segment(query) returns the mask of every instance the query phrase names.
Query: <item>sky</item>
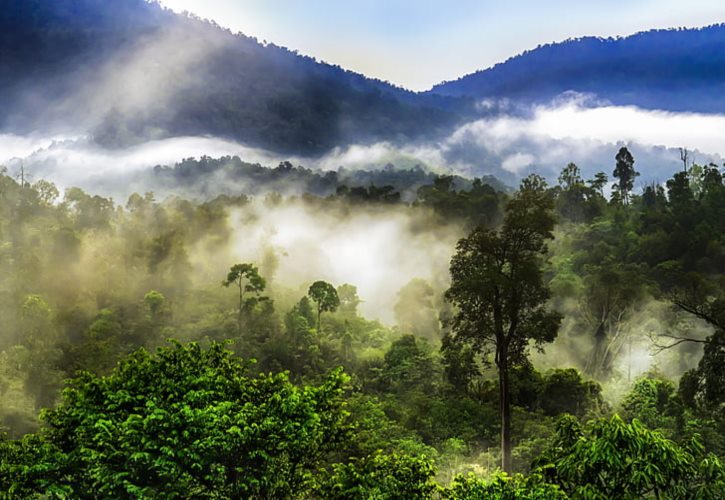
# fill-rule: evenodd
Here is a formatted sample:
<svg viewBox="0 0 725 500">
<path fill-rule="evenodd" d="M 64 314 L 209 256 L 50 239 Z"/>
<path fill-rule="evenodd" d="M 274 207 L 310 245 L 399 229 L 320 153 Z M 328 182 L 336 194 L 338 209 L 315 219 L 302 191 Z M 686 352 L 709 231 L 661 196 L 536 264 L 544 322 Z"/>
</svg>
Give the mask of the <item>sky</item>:
<svg viewBox="0 0 725 500">
<path fill-rule="evenodd" d="M 694 27 L 725 22 L 725 1 L 721 0 L 495 0 L 159 0 L 163 4 L 177 12 L 188 11 L 232 30 L 289 48 L 331 63 L 414 90 L 426 90 L 443 80 L 451 80 L 480 69 L 484 69 L 537 45 L 586 35 L 603 36 L 622 36 L 653 28 Z"/>
</svg>

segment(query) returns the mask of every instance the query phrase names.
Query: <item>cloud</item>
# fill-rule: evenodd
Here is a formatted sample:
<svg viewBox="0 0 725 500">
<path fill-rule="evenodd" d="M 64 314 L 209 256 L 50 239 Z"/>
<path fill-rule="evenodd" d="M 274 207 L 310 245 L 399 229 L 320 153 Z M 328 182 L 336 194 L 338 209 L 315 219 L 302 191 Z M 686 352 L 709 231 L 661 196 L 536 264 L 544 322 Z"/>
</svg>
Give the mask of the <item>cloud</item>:
<svg viewBox="0 0 725 500">
<path fill-rule="evenodd" d="M 365 316 L 392 323 L 398 291 L 414 278 L 421 278 L 442 289 L 448 281 L 448 264 L 457 240 L 463 235 L 463 229 L 456 224 L 432 224 L 427 213 L 400 206 L 373 207 L 361 205 L 354 210 L 333 206 L 317 207 L 297 199 L 278 206 L 268 206 L 258 201 L 239 210 L 231 216 L 230 224 L 236 235 L 231 246 L 234 257 L 238 260 L 259 261 L 267 249 L 273 249 L 279 260 L 276 275 L 289 287 L 303 287 L 318 279 L 326 280 L 336 285 L 350 283 L 357 286 L 362 302 L 360 309 Z"/>
<path fill-rule="evenodd" d="M 65 140 L 61 137 L 40 137 L 32 135 L 23 136 L 12 134 L 0 134 L 0 164 L 4 164 L 16 159 L 21 159 L 30 156 L 33 152 L 50 147 L 53 143 L 59 140 Z"/>
<path fill-rule="evenodd" d="M 643 110 L 635 107 L 607 106 L 588 107 L 588 100 L 574 96 L 567 100 L 558 100 L 551 105 L 534 107 L 527 116 L 497 116 L 474 121 L 460 127 L 439 144 L 439 150 L 446 163 L 460 170 L 473 169 L 473 173 L 514 174 L 519 176 L 533 170 L 553 179 L 561 168 L 571 161 L 576 162 L 589 176 L 600 169 L 609 173 L 613 168 L 613 159 L 619 146 L 626 144 L 633 150 L 643 182 L 668 178 L 680 166 L 679 147 L 686 147 L 695 153 L 695 159 L 701 163 L 712 161 L 718 162 L 725 153 L 725 116 Z"/>
<path fill-rule="evenodd" d="M 465 123 L 440 141 L 421 144 L 397 145 L 385 142 L 371 145 L 355 145 L 337 148 L 317 161 L 298 157 L 297 162 L 327 169 L 343 166 L 350 168 L 377 168 L 389 162 L 401 167 L 420 164 L 436 171 L 450 171 L 471 176 L 491 174 L 515 185 L 520 177 L 531 172 L 543 174 L 553 181 L 564 166 L 572 161 L 578 164 L 586 175 L 592 175 L 598 171 L 609 173 L 613 170 L 615 153 L 623 145 L 630 147 L 637 161 L 636 165 L 641 174 L 640 183 L 665 180 L 681 167 L 678 148 L 687 147 L 699 163 L 720 162 L 725 153 L 725 116 L 643 110 L 635 107 L 607 106 L 586 96 L 568 94 L 545 106 L 536 106 L 523 113 L 519 110 Z"/>
<path fill-rule="evenodd" d="M 529 133 L 539 136 L 547 136 L 555 139 L 596 140 L 606 142 L 634 142 L 644 145 L 662 145 L 668 147 L 684 147 L 725 156 L 725 116 L 645 110 L 630 106 L 615 106 L 588 108 L 582 106 L 575 102 L 570 102 L 556 108 L 544 107 L 536 108 L 534 119 L 530 125 Z"/>
<path fill-rule="evenodd" d="M 6 164 L 12 173 L 19 169 L 21 160 L 30 176 L 52 180 L 62 188 L 77 186 L 91 190 L 98 190 L 102 194 L 124 197 L 134 192 L 148 189 L 148 181 L 144 174 L 148 173 L 151 167 L 158 165 L 171 165 L 185 158 L 206 156 L 219 157 L 229 155 L 237 155 L 250 161 L 265 164 L 275 164 L 282 158 L 261 150 L 247 147 L 232 141 L 208 137 L 183 137 L 151 141 L 135 146 L 122 149 L 109 149 L 99 146 L 86 137 L 68 138 L 57 137 L 45 138 L 0 135 L 0 164 Z"/>
<path fill-rule="evenodd" d="M 519 153 L 515 153 L 504 160 L 502 164 L 503 169 L 510 172 L 514 174 L 518 174 L 524 169 L 532 165 L 535 159 L 533 155 L 529 154 Z"/>
<path fill-rule="evenodd" d="M 20 158 L 34 178 L 48 178 L 63 187 L 78 186 L 120 199 L 134 192 L 152 189 L 163 196 L 163 186 L 151 185 L 148 169 L 156 165 L 170 165 L 189 157 L 237 155 L 247 162 L 273 166 L 284 160 L 313 169 L 335 170 L 342 166 L 348 169 L 379 169 L 390 163 L 401 169 L 419 165 L 440 173 L 452 172 L 467 176 L 493 175 L 514 187 L 523 175 L 535 171 L 555 181 L 561 169 L 571 161 L 580 166 L 585 176 L 592 176 L 599 171 L 611 174 L 617 149 L 626 144 L 635 156 L 637 169 L 641 172 L 637 187 L 650 182 L 662 182 L 682 167 L 678 147 L 690 148 L 692 158 L 699 163 L 721 162 L 725 152 L 725 116 L 642 110 L 634 107 L 592 106 L 592 101 L 574 95 L 545 106 L 537 106 L 525 113 L 503 114 L 469 122 L 459 127 L 441 140 L 422 143 L 398 144 L 387 142 L 341 146 L 320 157 L 285 156 L 214 137 L 183 137 L 150 141 L 129 148 L 107 149 L 84 137 L 0 135 L 0 164 L 5 163 L 13 173 L 19 169 Z M 208 179 L 200 196 L 211 196 L 245 188 L 223 177 Z"/>
</svg>

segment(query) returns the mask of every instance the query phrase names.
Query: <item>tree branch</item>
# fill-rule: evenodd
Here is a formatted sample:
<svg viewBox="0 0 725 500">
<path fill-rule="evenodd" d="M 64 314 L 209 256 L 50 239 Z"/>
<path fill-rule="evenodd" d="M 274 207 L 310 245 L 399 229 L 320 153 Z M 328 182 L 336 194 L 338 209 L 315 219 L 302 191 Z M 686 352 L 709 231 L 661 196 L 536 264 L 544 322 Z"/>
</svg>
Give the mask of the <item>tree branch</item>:
<svg viewBox="0 0 725 500">
<path fill-rule="evenodd" d="M 661 338 L 665 338 L 670 339 L 675 341 L 668 344 L 664 344 L 658 343 L 656 339 L 651 337 L 654 348 L 653 353 L 655 355 L 659 354 L 664 351 L 672 348 L 678 345 L 689 342 L 706 344 L 710 341 L 707 339 L 697 339 L 689 337 L 684 337 L 665 334 L 660 334 L 655 337 Z"/>
</svg>

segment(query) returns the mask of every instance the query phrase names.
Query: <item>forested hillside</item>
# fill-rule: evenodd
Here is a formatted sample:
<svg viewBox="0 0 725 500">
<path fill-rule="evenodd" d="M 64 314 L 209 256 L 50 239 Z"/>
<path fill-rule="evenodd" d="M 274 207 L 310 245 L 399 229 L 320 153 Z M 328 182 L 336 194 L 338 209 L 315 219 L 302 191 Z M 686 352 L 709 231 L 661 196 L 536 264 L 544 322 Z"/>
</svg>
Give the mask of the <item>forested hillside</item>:
<svg viewBox="0 0 725 500">
<path fill-rule="evenodd" d="M 524 179 L 514 193 L 498 190 L 481 181 L 438 177 L 416 188 L 413 198 L 405 199 L 394 186 L 348 185 L 323 195 L 222 196 L 205 203 L 136 193 L 123 204 L 74 188 L 61 193 L 50 181 L 20 182 L 4 174 L 0 179 L 0 412 L 0 495 L 9 498 L 185 497 L 216 498 L 721 498 L 725 490 L 725 439 L 723 358 L 725 354 L 725 185 L 719 165 L 693 166 L 662 183 L 635 190 L 635 158 L 622 147 L 611 164 L 614 171 L 583 180 L 578 166 L 570 163 L 551 186 L 535 174 Z M 302 248 L 307 260 L 291 262 L 301 237 L 315 234 L 331 217 L 353 246 L 337 246 L 328 238 Z M 332 281 L 350 254 L 362 270 L 360 283 Z M 422 274 L 396 286 L 407 259 Z M 188 160 L 180 172 L 229 160 Z M 299 169 L 274 170 L 274 176 L 299 178 Z M 307 213 L 285 228 L 278 221 Z M 248 242 L 267 242 L 249 254 Z M 373 278 L 388 286 L 371 288 Z"/>
<path fill-rule="evenodd" d="M 218 192 L 258 194 L 263 193 L 300 194 L 310 194 L 324 197 L 336 194 L 353 199 L 366 200 L 375 199 L 395 201 L 413 201 L 421 187 L 443 182 L 450 183 L 451 189 L 468 190 L 473 186 L 473 180 L 457 175 L 436 174 L 419 166 L 408 169 L 401 169 L 389 164 L 379 170 L 337 169 L 323 172 L 284 162 L 273 168 L 243 161 L 237 156 L 214 159 L 209 157 L 188 158 L 171 166 L 156 165 L 151 173 L 144 171 L 133 180 L 156 191 L 178 193 L 188 193 L 194 197 L 206 199 Z M 508 187 L 492 176 L 485 176 L 478 180 L 499 191 L 508 191 Z"/>
<path fill-rule="evenodd" d="M 298 54 L 290 50 L 230 32 L 208 22 L 175 14 L 148 0 L 8 0 L 0 11 L 0 98 L 4 103 L 0 126 L 3 132 L 25 132 L 41 130 L 48 132 L 91 133 L 99 143 L 109 146 L 122 146 L 157 138 L 190 135 L 215 135 L 278 152 L 315 155 L 339 145 L 354 142 L 413 140 L 437 135 L 472 113 L 465 100 L 419 95 Z"/>
<path fill-rule="evenodd" d="M 586 37 L 542 45 L 489 68 L 433 87 L 430 93 L 443 96 L 465 96 L 490 99 L 507 98 L 517 102 L 545 103 L 565 92 L 592 94 L 596 99 L 617 105 L 633 105 L 641 108 L 709 113 L 721 113 L 725 111 L 725 101 L 722 82 L 725 70 L 725 25 L 714 25 L 699 29 L 652 30 L 618 38 Z"/>
</svg>

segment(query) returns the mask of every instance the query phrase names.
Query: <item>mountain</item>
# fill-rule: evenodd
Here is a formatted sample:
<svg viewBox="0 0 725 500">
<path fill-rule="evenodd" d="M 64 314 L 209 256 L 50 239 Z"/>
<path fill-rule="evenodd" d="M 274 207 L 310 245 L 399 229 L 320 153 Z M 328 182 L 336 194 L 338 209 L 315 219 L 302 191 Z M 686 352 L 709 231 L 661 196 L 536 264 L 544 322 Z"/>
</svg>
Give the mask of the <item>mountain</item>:
<svg viewBox="0 0 725 500">
<path fill-rule="evenodd" d="M 492 67 L 463 77 L 455 81 L 442 83 L 429 90 L 430 95 L 483 98 L 508 98 L 519 102 L 544 103 L 567 91 L 590 94 L 616 105 L 632 105 L 652 109 L 714 113 L 725 112 L 725 25 L 720 24 L 700 29 L 679 29 L 647 31 L 623 38 L 602 38 L 588 37 L 540 46 Z"/>
<path fill-rule="evenodd" d="M 336 146 L 353 142 L 404 141 L 433 138 L 471 115 L 473 108 L 466 99 L 417 94 L 301 55 L 285 48 L 261 43 L 253 38 L 229 32 L 210 22 L 174 13 L 146 0 L 2 0 L 0 11 L 0 102 L 4 103 L 0 124 L 1 132 L 26 133 L 43 129 L 72 133 L 91 132 L 97 142 L 106 146 L 123 146 L 151 139 L 189 135 L 213 135 L 282 153 L 320 154 Z"/>
</svg>

